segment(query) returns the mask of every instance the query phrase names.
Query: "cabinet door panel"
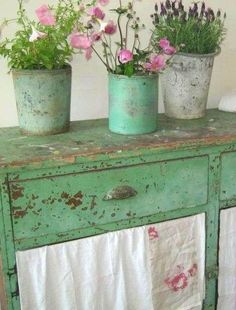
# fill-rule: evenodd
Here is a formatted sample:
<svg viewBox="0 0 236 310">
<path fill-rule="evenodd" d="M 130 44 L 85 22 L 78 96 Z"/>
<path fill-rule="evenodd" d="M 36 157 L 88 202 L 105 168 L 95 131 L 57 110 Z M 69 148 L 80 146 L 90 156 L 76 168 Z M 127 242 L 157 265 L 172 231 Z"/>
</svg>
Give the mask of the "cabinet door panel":
<svg viewBox="0 0 236 310">
<path fill-rule="evenodd" d="M 221 159 L 221 188 L 220 199 L 223 200 L 236 199 L 236 152 L 229 152 L 231 153 L 226 153 L 222 154 Z"/>
<path fill-rule="evenodd" d="M 50 177 L 10 182 L 11 204 L 15 239 L 31 238 L 48 234 L 57 234 L 77 229 L 106 224 L 122 220 L 140 217 L 182 208 L 191 208 L 207 203 L 208 187 L 208 156 L 146 164 L 114 169 Z"/>
</svg>

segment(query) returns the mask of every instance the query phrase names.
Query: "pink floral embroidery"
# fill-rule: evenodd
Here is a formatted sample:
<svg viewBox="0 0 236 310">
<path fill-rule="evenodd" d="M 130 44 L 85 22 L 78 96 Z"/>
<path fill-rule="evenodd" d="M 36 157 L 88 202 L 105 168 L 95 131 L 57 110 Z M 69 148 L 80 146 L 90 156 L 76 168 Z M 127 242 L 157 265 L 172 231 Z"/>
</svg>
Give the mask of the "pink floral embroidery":
<svg viewBox="0 0 236 310">
<path fill-rule="evenodd" d="M 148 228 L 148 233 L 150 240 L 160 239 L 159 238 L 159 237 L 157 229 L 153 226 Z"/>
<path fill-rule="evenodd" d="M 163 281 L 167 284 L 167 285 L 173 292 L 177 292 L 184 289 L 188 286 L 189 282 L 188 281 L 190 277 L 192 277 L 196 276 L 198 268 L 197 263 L 193 264 L 191 268 L 186 271 L 188 272 L 184 272 L 184 268 L 182 265 L 178 265 L 176 269 L 176 273 L 174 276 L 168 277 Z"/>
<path fill-rule="evenodd" d="M 180 290 L 182 290 L 188 286 L 188 283 L 186 275 L 183 273 L 179 273 L 181 274 L 178 274 L 172 278 L 169 278 L 165 279 L 165 282 L 172 291 L 176 292 Z"/>
<path fill-rule="evenodd" d="M 189 276 L 193 277 L 194 276 L 197 274 L 198 268 L 197 264 L 193 264 L 193 265 L 188 271 Z"/>
</svg>

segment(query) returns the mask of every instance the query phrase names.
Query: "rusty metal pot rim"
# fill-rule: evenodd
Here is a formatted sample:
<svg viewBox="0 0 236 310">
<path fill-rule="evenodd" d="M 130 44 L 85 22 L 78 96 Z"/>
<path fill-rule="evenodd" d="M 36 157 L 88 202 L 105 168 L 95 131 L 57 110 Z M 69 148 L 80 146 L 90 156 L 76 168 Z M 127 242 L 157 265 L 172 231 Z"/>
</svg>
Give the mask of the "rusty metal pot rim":
<svg viewBox="0 0 236 310">
<path fill-rule="evenodd" d="M 182 52 L 178 52 L 173 56 L 184 56 L 188 57 L 201 58 L 213 57 L 219 55 L 221 51 L 220 47 L 218 50 L 212 53 L 205 54 L 189 53 Z"/>
</svg>

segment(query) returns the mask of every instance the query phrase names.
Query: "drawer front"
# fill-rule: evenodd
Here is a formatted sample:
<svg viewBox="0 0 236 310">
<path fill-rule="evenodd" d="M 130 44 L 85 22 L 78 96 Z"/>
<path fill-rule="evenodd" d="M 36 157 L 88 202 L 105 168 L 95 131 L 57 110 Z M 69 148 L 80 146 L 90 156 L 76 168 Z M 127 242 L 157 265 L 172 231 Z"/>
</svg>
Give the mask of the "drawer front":
<svg viewBox="0 0 236 310">
<path fill-rule="evenodd" d="M 221 189 L 220 198 L 221 200 L 225 200 L 236 199 L 236 152 L 229 152 L 231 153 L 226 153 L 222 154 L 221 159 Z"/>
<path fill-rule="evenodd" d="M 121 168 L 90 172 L 19 181 L 10 183 L 11 203 L 15 240 L 51 234 L 56 234 L 87 227 L 101 225 L 117 221 L 150 215 L 180 208 L 189 208 L 207 203 L 208 183 L 208 156 L 152 163 Z M 112 189 L 123 187 L 129 188 L 134 196 L 127 198 L 127 193 L 119 198 L 116 194 L 113 200 L 110 194 Z"/>
</svg>

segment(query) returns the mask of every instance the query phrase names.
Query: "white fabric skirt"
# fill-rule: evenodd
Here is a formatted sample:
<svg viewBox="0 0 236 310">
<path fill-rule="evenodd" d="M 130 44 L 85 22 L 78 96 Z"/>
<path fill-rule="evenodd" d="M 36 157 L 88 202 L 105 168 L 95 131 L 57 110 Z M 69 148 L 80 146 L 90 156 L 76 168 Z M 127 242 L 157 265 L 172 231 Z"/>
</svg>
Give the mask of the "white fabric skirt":
<svg viewBox="0 0 236 310">
<path fill-rule="evenodd" d="M 204 296 L 205 218 L 204 213 L 196 216 L 130 229 L 123 230 L 55 245 L 47 246 L 30 250 L 17 252 L 17 266 L 21 305 L 22 310 L 160 310 L 174 310 L 201 309 Z"/>
</svg>

